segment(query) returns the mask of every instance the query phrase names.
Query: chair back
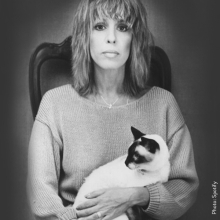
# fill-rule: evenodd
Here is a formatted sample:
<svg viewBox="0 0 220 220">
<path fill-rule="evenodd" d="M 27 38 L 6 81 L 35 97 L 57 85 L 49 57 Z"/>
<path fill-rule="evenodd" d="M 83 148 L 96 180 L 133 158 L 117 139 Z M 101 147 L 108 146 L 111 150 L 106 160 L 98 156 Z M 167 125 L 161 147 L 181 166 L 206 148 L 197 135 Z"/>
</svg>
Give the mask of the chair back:
<svg viewBox="0 0 220 220">
<path fill-rule="evenodd" d="M 72 38 L 68 36 L 63 42 L 59 44 L 51 43 L 43 43 L 38 46 L 35 50 L 31 57 L 29 67 L 29 88 L 33 117 L 35 118 L 43 95 L 49 90 L 56 87 L 63 85 L 72 83 L 71 66 L 71 42 Z M 152 49 L 151 70 L 150 69 L 149 83 L 147 83 L 151 86 L 157 86 L 165 89 L 169 91 L 171 90 L 171 68 L 169 59 L 165 52 L 160 48 L 155 45 Z"/>
</svg>

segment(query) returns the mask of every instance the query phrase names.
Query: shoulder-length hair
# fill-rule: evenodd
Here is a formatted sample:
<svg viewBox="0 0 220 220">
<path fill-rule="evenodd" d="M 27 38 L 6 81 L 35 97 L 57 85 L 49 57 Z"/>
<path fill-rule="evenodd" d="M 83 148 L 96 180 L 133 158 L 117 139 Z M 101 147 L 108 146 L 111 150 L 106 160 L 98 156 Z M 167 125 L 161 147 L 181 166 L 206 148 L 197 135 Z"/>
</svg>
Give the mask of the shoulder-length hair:
<svg viewBox="0 0 220 220">
<path fill-rule="evenodd" d="M 90 36 L 94 22 L 98 19 L 109 18 L 117 20 L 124 20 L 130 28 L 132 33 L 132 39 L 129 58 L 126 62 L 125 69 L 125 75 L 123 85 L 124 92 L 130 96 L 136 97 L 140 92 L 146 88 L 149 70 L 150 70 L 150 58 L 151 60 L 150 46 L 153 42 L 152 37 L 147 24 L 147 13 L 146 9 L 140 0 L 82 0 L 76 12 L 73 23 L 72 44 L 72 62 L 73 82 L 73 86 L 78 93 L 83 97 L 96 92 L 96 87 L 94 79 L 94 71 L 93 62 L 90 53 Z"/>
</svg>

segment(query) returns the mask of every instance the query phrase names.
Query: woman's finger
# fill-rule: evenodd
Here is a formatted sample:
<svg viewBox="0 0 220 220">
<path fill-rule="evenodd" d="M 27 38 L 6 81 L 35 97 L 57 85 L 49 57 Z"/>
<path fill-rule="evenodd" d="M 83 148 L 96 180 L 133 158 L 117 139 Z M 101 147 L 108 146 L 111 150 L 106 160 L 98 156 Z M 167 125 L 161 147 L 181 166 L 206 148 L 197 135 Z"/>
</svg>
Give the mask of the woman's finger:
<svg viewBox="0 0 220 220">
<path fill-rule="evenodd" d="M 97 190 L 90 193 L 85 196 L 88 200 L 89 199 L 95 198 L 103 194 L 104 192 L 105 194 L 106 189 L 100 189 L 102 190 Z"/>
<path fill-rule="evenodd" d="M 77 212 L 79 210 L 81 210 L 86 209 L 94 206 L 97 205 L 98 201 L 94 199 L 92 200 L 87 200 L 87 201 L 80 204 L 76 207 Z"/>
<path fill-rule="evenodd" d="M 103 219 L 103 216 L 105 219 L 105 215 L 106 216 L 104 212 L 97 212 L 87 217 L 77 218 L 77 220 L 99 220 Z"/>
<path fill-rule="evenodd" d="M 112 220 L 113 218 L 114 217 L 110 214 L 108 215 L 102 216 L 104 217 L 100 219 L 104 220 Z"/>
<path fill-rule="evenodd" d="M 77 212 L 77 216 L 78 218 L 85 217 L 89 216 L 95 213 L 97 213 L 97 207 L 93 207 L 91 208 L 85 209 L 78 211 Z"/>
</svg>

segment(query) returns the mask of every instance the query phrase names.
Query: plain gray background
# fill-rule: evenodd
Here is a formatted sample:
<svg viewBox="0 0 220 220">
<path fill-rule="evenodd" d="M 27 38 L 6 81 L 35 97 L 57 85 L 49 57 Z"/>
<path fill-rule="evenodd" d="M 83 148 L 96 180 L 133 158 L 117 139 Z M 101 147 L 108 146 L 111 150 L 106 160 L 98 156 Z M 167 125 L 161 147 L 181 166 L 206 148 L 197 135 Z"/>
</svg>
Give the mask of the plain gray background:
<svg viewBox="0 0 220 220">
<path fill-rule="evenodd" d="M 204 220 L 215 218 L 211 215 L 212 203 L 212 182 L 217 180 L 217 150 L 219 143 L 216 142 L 219 129 L 215 125 L 217 112 L 216 105 L 217 95 L 215 91 L 217 84 L 214 75 L 217 70 L 213 67 L 215 60 L 215 56 L 213 47 L 217 39 L 215 35 L 217 26 L 212 22 L 216 19 L 213 16 L 215 6 L 211 1 L 193 0 L 145 0 L 148 9 L 149 25 L 154 36 L 156 45 L 162 47 L 168 55 L 172 66 L 172 92 L 176 98 L 191 133 L 194 145 L 195 162 L 200 181 L 200 188 L 197 200 L 193 207 L 180 220 L 193 220 L 197 219 Z M 14 139 L 16 143 L 13 147 L 12 151 L 14 188 L 11 199 L 17 205 L 13 205 L 12 212 L 14 218 L 18 220 L 33 220 L 27 204 L 25 187 L 27 171 L 27 156 L 28 144 L 31 132 L 33 121 L 29 97 L 28 80 L 28 70 L 30 57 L 36 47 L 43 42 L 60 43 L 71 34 L 72 28 L 72 20 L 79 0 L 21 0 L 12 4 L 6 3 L 7 9 L 6 17 L 9 25 L 5 25 L 9 30 L 8 40 L 10 44 L 8 48 L 11 49 L 9 53 L 13 60 L 7 68 L 13 76 L 13 117 L 12 115 Z"/>
</svg>

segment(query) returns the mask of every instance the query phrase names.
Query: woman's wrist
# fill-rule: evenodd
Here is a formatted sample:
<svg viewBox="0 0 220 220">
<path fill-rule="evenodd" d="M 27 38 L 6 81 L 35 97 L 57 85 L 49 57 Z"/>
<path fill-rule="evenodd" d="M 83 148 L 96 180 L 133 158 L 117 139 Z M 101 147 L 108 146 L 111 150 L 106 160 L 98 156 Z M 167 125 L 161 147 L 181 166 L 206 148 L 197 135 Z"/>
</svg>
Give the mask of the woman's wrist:
<svg viewBox="0 0 220 220">
<path fill-rule="evenodd" d="M 130 204 L 131 207 L 136 205 L 141 206 L 145 207 L 143 208 L 147 208 L 147 207 L 149 203 L 150 198 L 150 194 L 147 188 L 145 187 L 131 187 L 133 188 L 129 188 L 130 192 L 130 198 L 129 196 Z"/>
</svg>

